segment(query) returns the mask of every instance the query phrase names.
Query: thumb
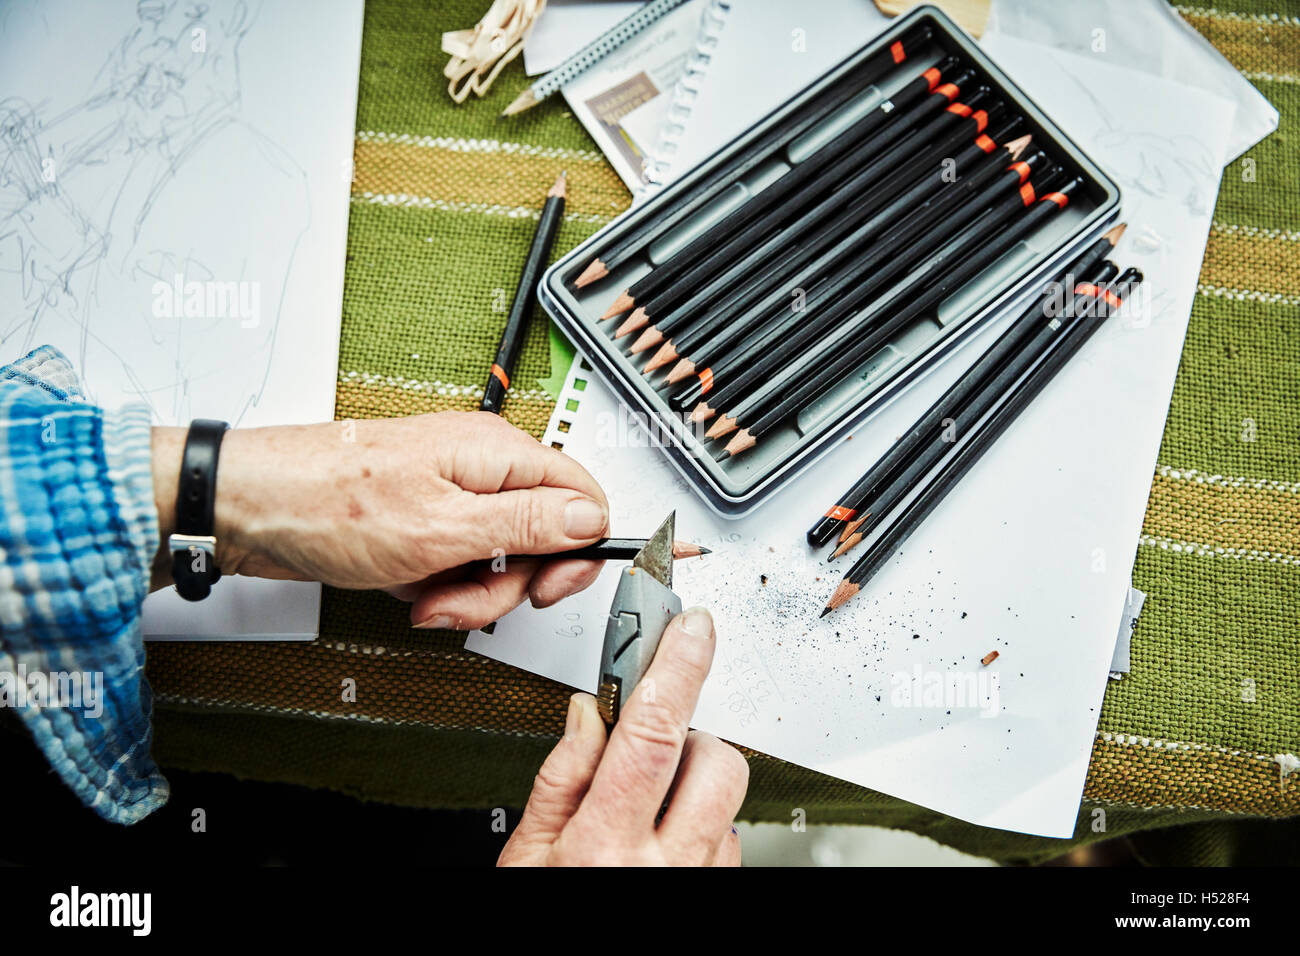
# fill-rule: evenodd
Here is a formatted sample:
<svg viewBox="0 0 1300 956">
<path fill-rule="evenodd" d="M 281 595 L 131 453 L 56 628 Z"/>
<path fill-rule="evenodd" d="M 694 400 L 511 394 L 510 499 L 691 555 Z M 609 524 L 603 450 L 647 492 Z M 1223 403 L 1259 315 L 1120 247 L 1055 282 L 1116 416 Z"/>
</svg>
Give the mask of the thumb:
<svg viewBox="0 0 1300 956">
<path fill-rule="evenodd" d="M 605 726 L 597 711 L 595 699 L 591 694 L 579 693 L 570 698 L 564 736 L 544 762 L 539 770 L 522 817 L 501 855 L 500 863 L 529 862 L 530 851 L 550 847 L 581 804 L 603 753 L 607 738 Z"/>
<path fill-rule="evenodd" d="M 568 550 L 589 544 L 606 534 L 608 526 L 608 510 L 605 504 L 572 489 L 542 486 L 532 488 L 470 495 L 463 513 L 464 533 L 460 543 L 469 552 L 461 556 L 463 561 L 488 559 L 503 554 L 546 554 Z"/>
</svg>

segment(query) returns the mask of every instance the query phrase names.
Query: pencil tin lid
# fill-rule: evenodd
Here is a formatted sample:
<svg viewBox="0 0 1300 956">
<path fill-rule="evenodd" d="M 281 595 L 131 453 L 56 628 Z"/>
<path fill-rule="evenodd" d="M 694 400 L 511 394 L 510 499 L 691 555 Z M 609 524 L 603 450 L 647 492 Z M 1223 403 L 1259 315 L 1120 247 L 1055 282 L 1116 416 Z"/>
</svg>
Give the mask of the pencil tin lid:
<svg viewBox="0 0 1300 956">
<path fill-rule="evenodd" d="M 690 485 L 720 515 L 737 518 L 757 507 L 933 368 L 990 319 L 1020 302 L 1048 277 L 1061 271 L 1118 218 L 1120 188 L 987 56 L 977 43 L 935 6 L 922 6 L 897 19 L 889 28 L 650 199 L 638 205 L 556 262 L 543 277 L 538 296 L 548 314 L 586 357 L 597 375 L 618 397 L 633 421 L 647 422 L 658 445 Z M 853 122 L 891 99 L 919 74 L 954 57 L 975 76 L 971 88 L 982 88 L 982 103 L 1000 103 L 1005 117 L 1020 117 L 1019 133 L 1031 133 L 1034 150 L 1041 150 L 1065 180 L 1077 179 L 1064 207 L 924 315 L 884 342 L 811 402 L 794 410 L 744 453 L 722 456 L 722 446 L 670 405 L 663 372 L 643 375 L 647 354 L 629 355 L 630 336 L 616 339 L 612 331 L 620 322 L 600 320 L 612 299 L 752 198 L 761 202 L 764 191 L 794 171 Z M 735 180 L 689 217 L 662 230 L 656 226 L 692 188 L 735 171 Z M 904 38 L 927 37 L 916 53 L 846 98 L 844 91 L 863 68 L 879 61 Z M 602 251 L 639 235 L 638 252 L 598 281 L 576 289 L 572 283 Z M 818 103 L 842 102 L 837 108 L 766 155 L 756 148 L 817 110 Z M 773 293 L 798 289 L 774 283 Z"/>
</svg>

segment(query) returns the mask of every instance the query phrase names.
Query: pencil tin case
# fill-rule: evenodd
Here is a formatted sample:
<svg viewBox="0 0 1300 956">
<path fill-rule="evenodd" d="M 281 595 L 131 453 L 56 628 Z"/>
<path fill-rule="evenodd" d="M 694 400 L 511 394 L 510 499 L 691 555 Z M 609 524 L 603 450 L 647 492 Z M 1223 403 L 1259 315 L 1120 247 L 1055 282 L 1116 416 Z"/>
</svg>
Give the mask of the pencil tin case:
<svg viewBox="0 0 1300 956">
<path fill-rule="evenodd" d="M 922 6 L 899 18 L 885 31 L 659 193 L 597 233 L 553 265 L 542 278 L 538 296 L 546 311 L 589 361 L 598 377 L 615 392 L 634 422 L 647 424 L 655 443 L 714 511 L 725 517 L 740 517 L 754 509 L 918 380 L 984 324 L 1019 302 L 1066 266 L 1118 219 L 1120 188 L 987 56 L 975 41 L 935 6 Z M 618 320 L 599 321 L 610 300 L 751 197 L 756 197 L 859 116 L 881 104 L 924 70 L 956 55 L 1006 108 L 1006 114 L 1023 117 L 1018 133 L 1032 133 L 1032 146 L 1082 180 L 1063 209 L 1021 240 L 993 264 L 942 301 L 935 314 L 901 331 L 822 397 L 772 430 L 761 443 L 740 455 L 717 461 L 717 446 L 669 405 L 661 376 L 645 377 L 640 370 L 645 355 L 629 357 L 626 340 L 615 340 L 611 332 Z M 929 40 L 905 65 L 891 72 L 755 168 L 749 169 L 715 200 L 669 230 L 655 231 L 656 217 L 699 180 L 745 159 L 749 146 L 796 111 L 807 110 L 870 57 L 890 48 L 921 23 L 930 26 Z M 644 226 L 651 230 L 640 254 L 614 268 L 602 281 L 577 289 L 572 283 L 594 256 Z"/>
</svg>

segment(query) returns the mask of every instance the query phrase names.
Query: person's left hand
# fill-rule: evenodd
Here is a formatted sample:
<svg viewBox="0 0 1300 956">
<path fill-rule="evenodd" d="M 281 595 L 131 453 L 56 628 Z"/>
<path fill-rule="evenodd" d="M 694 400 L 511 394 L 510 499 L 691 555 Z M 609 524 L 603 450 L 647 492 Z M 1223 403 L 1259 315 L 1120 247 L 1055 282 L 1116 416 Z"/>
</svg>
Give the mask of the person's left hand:
<svg viewBox="0 0 1300 956">
<path fill-rule="evenodd" d="M 716 642 L 710 613 L 699 607 L 687 610 L 668 624 L 648 671 L 624 703 L 618 722 L 608 736 L 591 694 L 576 694 L 570 702 L 564 737 L 541 766 L 521 820 L 500 855 L 498 865 L 685 865 L 738 866 L 741 858 L 740 838 L 732 822 L 746 794 L 749 766 L 738 750 L 707 733 L 687 730 L 713 657 Z"/>
</svg>

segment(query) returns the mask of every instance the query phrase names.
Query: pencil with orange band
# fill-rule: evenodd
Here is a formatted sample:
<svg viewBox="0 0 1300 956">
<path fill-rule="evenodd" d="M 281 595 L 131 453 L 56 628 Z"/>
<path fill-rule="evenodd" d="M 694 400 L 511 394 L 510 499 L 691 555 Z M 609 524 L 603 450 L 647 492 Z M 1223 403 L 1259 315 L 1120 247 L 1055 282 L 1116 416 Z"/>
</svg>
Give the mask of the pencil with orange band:
<svg viewBox="0 0 1300 956">
<path fill-rule="evenodd" d="M 1041 335 L 1033 336 L 1001 367 L 944 407 L 948 427 L 931 431 L 924 440 L 912 444 L 906 457 L 883 484 L 873 488 L 858 504 L 859 515 L 850 520 L 828 560 L 833 560 L 855 548 L 870 531 L 868 520 L 891 514 L 907 496 L 951 450 L 955 439 L 977 424 L 1005 395 L 1009 394 L 1025 371 L 1044 355 L 1069 331 L 1070 325 L 1091 315 L 1095 305 L 1107 294 L 1099 284 L 1113 280 L 1120 269 L 1107 260 L 1083 276 L 1089 281 L 1076 285 L 1073 298 L 1061 315 L 1031 324 Z"/>
<path fill-rule="evenodd" d="M 768 221 L 768 216 L 788 199 L 797 203 L 847 179 L 862 162 L 864 148 L 879 149 L 891 139 L 901 135 L 950 105 L 976 75 L 969 69 L 960 70 L 950 81 L 940 82 L 959 62 L 953 57 L 940 66 L 927 69 L 896 94 L 859 119 L 851 127 L 813 152 L 774 182 L 725 215 L 673 255 L 672 261 L 689 265 L 707 258 L 734 236 L 743 233 L 752 236 Z M 603 316 L 612 317 L 634 307 L 638 295 L 645 296 L 660 290 L 675 276 L 674 267 L 663 265 L 642 278 L 619 295 Z"/>
<path fill-rule="evenodd" d="M 784 307 L 782 317 L 735 349 L 718 349 L 718 342 L 710 342 L 702 362 L 694 353 L 690 359 L 706 366 L 713 381 L 698 377 L 669 398 L 671 407 L 681 411 L 691 408 L 691 421 L 706 421 L 776 373 L 791 374 L 790 361 L 810 349 L 819 350 L 836 338 L 831 330 L 891 288 L 912 288 L 961 251 L 974 249 L 984 240 L 983 231 L 966 228 L 973 222 L 989 230 L 1015 213 L 1006 202 L 998 206 L 999 196 L 1020 186 L 1027 174 L 1047 159 L 1040 151 L 1006 168 L 1005 160 L 1028 145 L 1022 136 L 1005 151 L 987 159 L 979 172 L 946 186 L 938 195 L 897 222 L 866 254 L 852 258 L 852 270 L 862 276 L 861 281 L 837 282 L 809 293 L 803 314 Z M 718 339 L 729 340 L 735 337 L 725 331 Z M 710 430 L 709 438 L 726 433 Z"/>
<path fill-rule="evenodd" d="M 674 228 L 710 204 L 754 169 L 773 158 L 801 137 L 897 70 L 911 68 L 916 58 L 932 41 L 932 30 L 928 24 L 921 24 L 871 56 L 847 75 L 844 84 L 763 132 L 749 147 L 745 156 L 734 165 L 722 167 L 696 181 L 677 195 L 671 207 L 655 218 L 646 221 L 592 259 L 571 283 L 579 288 L 597 281 L 642 253 L 653 237 Z"/>
<path fill-rule="evenodd" d="M 846 235 L 839 223 L 828 231 L 830 240 L 811 249 L 781 249 L 778 236 L 756 249 L 769 262 L 765 268 L 734 269 L 720 277 L 719 282 L 738 282 L 747 275 L 743 285 L 723 298 L 705 304 L 693 299 L 648 329 L 633 347 L 634 352 L 648 334 L 659 349 L 642 370 L 650 373 L 675 360 L 665 382 L 673 385 L 707 366 L 707 356 L 699 352 L 721 330 L 744 324 L 754 315 L 749 310 L 775 302 L 774 289 L 788 289 L 792 278 L 811 263 L 811 254 Z M 971 132 L 979 130 L 979 115 L 971 115 L 956 130 L 925 148 L 919 156 L 904 162 L 890 176 L 871 187 L 843 219 L 853 227 L 863 225 L 872 217 L 867 233 L 874 234 L 902 219 L 908 212 L 951 181 L 951 175 L 963 176 L 1003 143 L 1003 148 L 1014 147 L 1006 141 L 1022 122 L 1018 117 L 1002 124 L 992 136 L 980 131 L 969 144 Z M 1001 112 L 1002 103 L 994 103 L 987 112 L 991 117 Z M 823 202 L 841 204 L 839 195 L 832 195 Z"/>
<path fill-rule="evenodd" d="M 1080 180 L 1072 179 L 1038 199 L 1027 182 L 1016 196 L 1006 199 L 960 241 L 926 262 L 874 302 L 869 316 L 853 315 L 826 338 L 829 343 L 847 342 L 844 347 L 828 349 L 827 357 L 814 364 L 788 360 L 780 374 L 771 377 L 718 420 L 719 425 L 726 421 L 726 431 L 717 430 L 712 437 L 721 437 L 738 428 L 718 461 L 751 449 L 761 436 L 784 420 L 815 403 L 826 391 L 872 356 L 890 339 L 938 304 L 948 291 L 997 261 L 1017 242 L 1063 208 Z"/>
<path fill-rule="evenodd" d="M 864 475 L 836 499 L 836 503 L 814 522 L 807 532 L 807 540 L 812 547 L 822 547 L 837 537 L 840 544 L 859 531 L 868 516 L 864 502 L 874 497 L 914 453 L 918 445 L 940 434 L 954 410 L 963 407 L 976 389 L 1017 355 L 1032 347 L 1026 344 L 1038 329 L 1042 318 L 1050 318 L 1051 307 L 1059 300 L 1063 286 L 1073 278 L 1091 277 L 1092 282 L 1110 280 L 1105 270 L 1099 271 L 1099 265 L 1117 244 L 1126 227 L 1122 224 L 1111 229 L 1047 284 L 1043 294 L 1021 313 L 993 344 Z"/>
<path fill-rule="evenodd" d="M 631 348 L 634 354 L 660 344 L 699 313 L 698 309 L 744 278 L 768 281 L 768 288 L 801 269 L 812 254 L 817 254 L 851 227 L 891 203 L 898 193 L 927 178 L 923 173 L 938 166 L 941 175 L 945 158 L 950 168 L 961 145 L 986 129 L 991 117 L 998 117 L 1004 108 L 1002 102 L 986 103 L 988 93 L 977 90 L 966 103 L 958 102 L 867 161 L 857 173 L 805 211 L 811 192 L 786 208 L 778 208 L 770 219 L 777 227 L 738 234 L 728 241 L 723 255 L 682 276 L 680 283 L 640 306 L 617 329 L 619 335 L 648 326 Z M 663 352 L 646 371 L 654 370 L 677 357 Z M 817 227 L 831 216 L 837 216 L 832 227 Z M 802 256 L 788 254 L 795 245 L 805 250 Z"/>
<path fill-rule="evenodd" d="M 700 284 L 733 264 L 739 254 L 796 224 L 805 223 L 802 232 L 815 225 L 828 200 L 838 199 L 839 209 L 854 205 L 875 183 L 946 130 L 968 122 L 978 110 L 980 123 L 987 125 L 988 114 L 982 108 L 990 96 L 984 87 L 971 90 L 966 102 L 951 102 L 938 91 L 908 111 L 894 111 L 889 122 L 835 160 L 831 153 L 842 149 L 834 139 L 796 167 L 808 178 L 802 188 L 792 190 L 783 185 L 786 177 L 760 192 L 625 289 L 602 315 L 601 320 L 635 309 L 632 320 L 621 323 L 615 336 L 627 334 L 679 305 Z M 816 164 L 816 176 L 807 175 L 808 164 Z"/>
<path fill-rule="evenodd" d="M 823 617 L 844 604 L 861 591 L 863 585 L 889 561 L 953 488 L 1078 351 L 1142 280 L 1142 272 L 1130 268 L 1108 287 L 1098 290 L 1100 300 L 1096 320 L 1074 321 L 1061 341 L 1023 377 L 1016 387 L 979 427 L 966 437 L 933 475 L 928 476 L 918 494 L 869 547 L 839 583 L 822 612 Z"/>
<path fill-rule="evenodd" d="M 527 323 L 537 302 L 537 285 L 548 263 L 555 237 L 562 220 L 566 196 L 566 174 L 562 171 L 548 193 L 531 243 L 502 335 L 485 388 L 480 410 L 500 414 L 509 386 L 509 377 L 522 343 Z"/>
</svg>

